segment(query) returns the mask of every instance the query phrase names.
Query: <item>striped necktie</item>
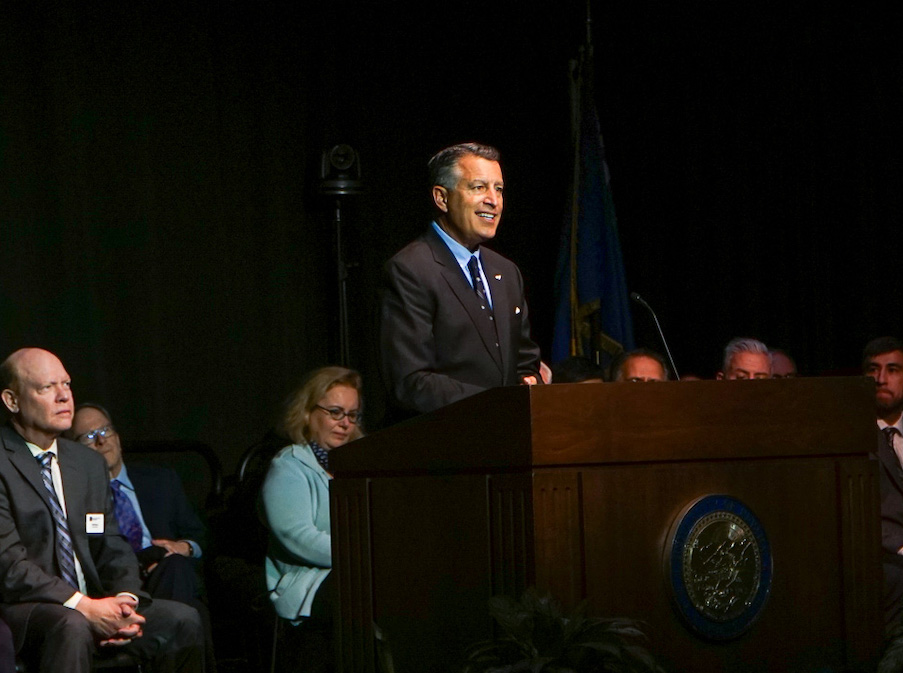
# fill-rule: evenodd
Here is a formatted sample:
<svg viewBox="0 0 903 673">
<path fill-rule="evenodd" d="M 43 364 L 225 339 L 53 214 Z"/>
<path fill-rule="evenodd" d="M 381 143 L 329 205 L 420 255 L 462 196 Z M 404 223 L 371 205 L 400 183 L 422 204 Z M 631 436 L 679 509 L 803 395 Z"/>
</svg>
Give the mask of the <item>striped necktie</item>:
<svg viewBox="0 0 903 673">
<path fill-rule="evenodd" d="M 53 517 L 55 525 L 56 539 L 56 549 L 61 578 L 77 590 L 79 588 L 75 565 L 75 559 L 68 522 L 58 498 L 53 484 L 51 467 L 53 453 L 48 451 L 41 454 L 37 457 L 42 466 L 41 472 L 44 485 L 49 497 Z"/>
</svg>

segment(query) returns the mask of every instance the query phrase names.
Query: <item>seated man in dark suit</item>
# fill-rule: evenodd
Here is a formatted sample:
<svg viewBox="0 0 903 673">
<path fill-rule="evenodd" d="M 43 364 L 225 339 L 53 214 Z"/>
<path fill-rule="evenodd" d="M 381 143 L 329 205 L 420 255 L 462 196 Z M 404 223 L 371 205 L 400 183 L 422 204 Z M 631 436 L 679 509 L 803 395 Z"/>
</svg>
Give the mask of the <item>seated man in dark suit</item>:
<svg viewBox="0 0 903 673">
<path fill-rule="evenodd" d="M 65 435 L 93 449 L 104 457 L 109 469 L 115 514 L 121 530 L 135 552 L 142 570 L 143 588 L 153 597 L 179 601 L 197 609 L 204 624 L 207 670 L 212 671 L 215 667 L 212 633 L 208 608 L 203 600 L 198 564 L 206 538 L 206 529 L 189 502 L 180 479 L 173 469 L 137 464 L 127 468 L 124 463 L 121 442 L 108 411 L 96 403 L 83 403 L 76 408 L 71 429 Z"/>
<path fill-rule="evenodd" d="M 201 556 L 207 531 L 190 504 L 177 474 L 172 469 L 136 464 L 127 468 L 124 464 L 120 438 L 106 409 L 97 404 L 85 403 L 76 408 L 72 426 L 65 436 L 93 449 L 104 457 L 109 469 L 114 506 L 120 528 L 136 553 L 145 577 L 144 588 L 154 597 L 167 598 L 190 604 L 201 595 L 194 561 Z"/>
<path fill-rule="evenodd" d="M 68 673 L 90 672 L 97 648 L 114 647 L 152 671 L 204 671 L 204 645 L 201 621 L 195 609 L 169 600 L 153 600 L 142 590 L 137 559 L 121 533 L 114 517 L 107 467 L 101 457 L 82 445 L 59 437 L 70 428 L 74 411 L 70 377 L 57 357 L 45 350 L 29 348 L 16 351 L 0 364 L 0 398 L 11 415 L 9 425 L 0 428 L 0 597 L 0 616 L 10 625 L 18 654 L 36 671 Z"/>
</svg>

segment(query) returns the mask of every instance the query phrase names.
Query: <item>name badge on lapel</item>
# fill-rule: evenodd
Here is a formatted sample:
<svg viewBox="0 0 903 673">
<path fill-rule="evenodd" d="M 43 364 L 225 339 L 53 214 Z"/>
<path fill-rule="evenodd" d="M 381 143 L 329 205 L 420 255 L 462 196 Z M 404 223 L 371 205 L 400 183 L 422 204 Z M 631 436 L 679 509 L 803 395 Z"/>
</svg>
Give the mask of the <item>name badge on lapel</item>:
<svg viewBox="0 0 903 673">
<path fill-rule="evenodd" d="M 89 534 L 103 534 L 104 530 L 104 513 L 88 513 L 86 516 L 86 532 Z"/>
</svg>

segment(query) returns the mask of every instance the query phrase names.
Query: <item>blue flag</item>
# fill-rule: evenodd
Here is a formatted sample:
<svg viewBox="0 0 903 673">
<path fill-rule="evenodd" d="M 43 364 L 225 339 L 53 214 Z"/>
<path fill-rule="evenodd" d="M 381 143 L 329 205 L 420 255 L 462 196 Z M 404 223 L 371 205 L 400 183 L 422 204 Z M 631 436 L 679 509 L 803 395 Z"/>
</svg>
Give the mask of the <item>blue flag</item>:
<svg viewBox="0 0 903 673">
<path fill-rule="evenodd" d="M 632 350 L 634 346 L 632 319 L 616 220 L 599 120 L 592 91 L 591 47 L 587 47 L 579 64 L 572 64 L 572 107 L 575 122 L 574 159 L 570 217 L 563 230 L 556 274 L 556 309 L 552 356 L 552 362 L 558 362 L 572 355 L 582 355 L 595 361 L 598 352 L 604 362 L 622 350 Z"/>
</svg>

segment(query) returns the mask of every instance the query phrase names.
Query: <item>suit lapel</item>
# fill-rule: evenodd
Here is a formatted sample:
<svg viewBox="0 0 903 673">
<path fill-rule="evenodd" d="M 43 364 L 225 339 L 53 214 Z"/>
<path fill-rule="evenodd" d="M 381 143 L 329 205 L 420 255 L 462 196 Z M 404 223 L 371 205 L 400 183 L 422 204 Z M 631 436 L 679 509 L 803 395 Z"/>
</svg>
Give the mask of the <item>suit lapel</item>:
<svg viewBox="0 0 903 673">
<path fill-rule="evenodd" d="M 57 453 L 66 504 L 67 519 L 74 548 L 89 587 L 99 583 L 87 542 L 85 530 L 85 520 L 86 487 L 83 471 L 64 446 L 65 440 L 57 439 Z M 40 465 L 26 445 L 24 440 L 11 428 L 2 428 L 3 441 L 11 463 L 35 491 L 47 508 L 47 515 L 53 522 L 53 516 L 49 496 L 43 482 Z"/>
<path fill-rule="evenodd" d="M 28 448 L 19 434 L 10 428 L 4 427 L 2 431 L 3 441 L 11 463 L 19 472 L 46 505 L 48 513 L 52 512 L 48 493 L 44 486 L 41 474 L 41 466 Z"/>
<path fill-rule="evenodd" d="M 84 559 L 88 556 L 88 551 L 85 545 L 86 538 L 85 527 L 86 516 L 87 490 L 83 472 L 66 447 L 58 440 L 58 456 L 66 505 L 67 515 L 71 536 L 80 560 Z"/>
<path fill-rule="evenodd" d="M 171 538 L 175 536 L 166 513 L 171 511 L 173 494 L 167 488 L 165 493 L 161 491 L 161 484 L 155 482 L 156 473 L 145 471 L 145 466 L 138 464 L 128 466 L 128 477 L 131 481 L 134 488 L 140 511 L 139 515 L 153 538 Z"/>
<path fill-rule="evenodd" d="M 507 371 L 509 363 L 504 360 L 510 354 L 511 332 L 511 313 L 514 309 L 510 306 L 510 302 L 507 290 L 510 279 L 504 277 L 496 263 L 497 261 L 491 251 L 483 248 L 481 254 L 481 262 L 490 290 L 495 320 L 495 326 L 498 338 L 500 359 L 503 372 Z"/>
<path fill-rule="evenodd" d="M 878 432 L 879 442 L 878 456 L 892 480 L 896 485 L 899 490 L 903 491 L 903 468 L 894 450 L 889 446 L 883 433 L 879 430 Z"/>
<path fill-rule="evenodd" d="M 484 310 L 480 308 L 479 300 L 450 250 L 430 227 L 426 240 L 430 246 L 433 253 L 434 261 L 441 266 L 441 274 L 448 286 L 470 318 L 485 347 L 498 367 L 500 371 L 504 372 L 500 350 L 496 345 L 497 340 L 496 331 L 493 326 L 493 322 L 489 320 Z"/>
</svg>

